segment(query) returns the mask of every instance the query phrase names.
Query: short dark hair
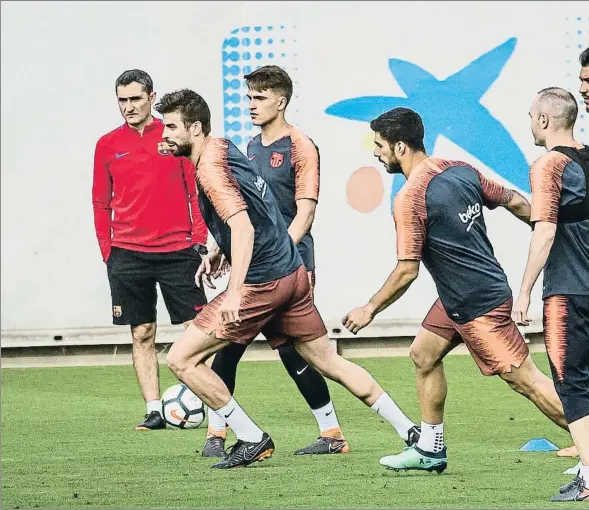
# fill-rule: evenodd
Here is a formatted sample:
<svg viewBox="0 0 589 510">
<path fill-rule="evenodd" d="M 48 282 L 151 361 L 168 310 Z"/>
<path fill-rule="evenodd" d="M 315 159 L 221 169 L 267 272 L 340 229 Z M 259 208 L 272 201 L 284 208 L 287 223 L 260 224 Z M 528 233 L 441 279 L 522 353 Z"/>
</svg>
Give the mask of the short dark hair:
<svg viewBox="0 0 589 510">
<path fill-rule="evenodd" d="M 128 70 L 124 72 L 117 78 L 115 86 L 115 92 L 119 86 L 125 86 L 130 84 L 134 82 L 138 83 L 142 85 L 143 89 L 149 96 L 153 91 L 153 82 L 150 76 L 144 71 L 136 69 Z"/>
<path fill-rule="evenodd" d="M 287 106 L 291 99 L 293 91 L 293 83 L 288 73 L 278 66 L 271 65 L 260 67 L 260 68 L 245 76 L 246 83 L 248 87 L 256 91 L 271 90 L 283 96 L 287 99 Z"/>
<path fill-rule="evenodd" d="M 582 67 L 584 67 L 589 66 L 589 47 L 588 47 L 581 53 L 579 57 L 579 61 Z"/>
<path fill-rule="evenodd" d="M 211 117 L 209 108 L 206 102 L 200 95 L 193 91 L 188 89 L 182 89 L 164 95 L 155 106 L 155 110 L 162 115 L 168 113 L 179 111 L 181 113 L 184 125 L 187 127 L 196 122 L 201 122 L 204 135 L 207 137 L 211 130 Z"/>
<path fill-rule="evenodd" d="M 375 132 L 379 133 L 382 138 L 391 146 L 398 142 L 403 142 L 413 150 L 425 152 L 425 149 L 423 141 L 425 132 L 422 120 L 418 113 L 408 108 L 396 108 L 382 114 L 378 117 L 370 122 L 370 128 Z"/>
<path fill-rule="evenodd" d="M 549 87 L 539 91 L 539 110 L 543 113 L 547 113 L 555 122 L 557 128 L 564 129 L 572 129 L 577 119 L 578 111 L 578 107 L 574 96 L 567 90 L 557 87 Z"/>
</svg>

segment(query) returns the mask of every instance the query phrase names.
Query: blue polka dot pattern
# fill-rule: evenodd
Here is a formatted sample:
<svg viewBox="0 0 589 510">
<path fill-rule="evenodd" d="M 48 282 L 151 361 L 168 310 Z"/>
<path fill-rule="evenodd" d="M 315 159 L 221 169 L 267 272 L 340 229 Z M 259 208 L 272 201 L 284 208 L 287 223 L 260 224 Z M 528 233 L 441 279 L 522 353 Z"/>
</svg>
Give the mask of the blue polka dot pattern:
<svg viewBox="0 0 589 510">
<path fill-rule="evenodd" d="M 566 34 L 566 62 L 568 90 L 572 92 L 579 101 L 579 112 L 575 128 L 575 136 L 580 140 L 586 137 L 587 130 L 585 126 L 586 122 L 587 114 L 585 110 L 585 105 L 578 91 L 579 87 L 579 57 L 581 52 L 589 46 L 587 43 L 589 31 L 589 17 L 575 16 L 569 16 L 565 18 L 567 26 Z"/>
<path fill-rule="evenodd" d="M 222 44 L 224 120 L 224 136 L 233 142 L 245 154 L 248 141 L 259 132 L 259 128 L 253 126 L 249 114 L 249 100 L 247 96 L 247 89 L 243 76 L 265 65 L 278 65 L 287 71 L 295 83 L 298 83 L 298 70 L 295 31 L 295 27 L 284 25 L 275 25 L 271 26 L 247 26 L 234 29 Z M 299 112 L 294 104 L 289 109 L 289 122 Z M 294 98 L 298 104 L 298 94 L 296 90 Z"/>
</svg>

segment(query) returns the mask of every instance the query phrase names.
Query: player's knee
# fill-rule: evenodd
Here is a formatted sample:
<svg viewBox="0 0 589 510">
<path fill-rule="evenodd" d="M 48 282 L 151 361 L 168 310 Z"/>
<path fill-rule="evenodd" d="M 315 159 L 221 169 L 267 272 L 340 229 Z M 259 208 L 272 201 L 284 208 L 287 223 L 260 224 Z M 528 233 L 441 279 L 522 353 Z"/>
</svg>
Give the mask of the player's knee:
<svg viewBox="0 0 589 510">
<path fill-rule="evenodd" d="M 416 371 L 423 373 L 427 373 L 431 371 L 436 365 L 439 361 L 437 357 L 433 355 L 421 346 L 417 345 L 416 345 L 415 341 L 410 347 L 409 352 L 410 357 L 414 364 Z"/>
<path fill-rule="evenodd" d="M 318 359 L 314 362 L 314 367 L 322 376 L 340 384 L 345 378 L 347 361 L 334 350 L 326 354 L 327 355 Z"/>
<path fill-rule="evenodd" d="M 145 323 L 147 324 L 136 325 L 131 327 L 132 335 L 134 344 L 144 345 L 149 344 L 155 344 L 156 327 L 156 323 Z"/>
<path fill-rule="evenodd" d="M 529 398 L 534 394 L 535 382 L 530 372 L 516 372 L 514 371 L 510 373 L 501 375 L 502 379 L 509 385 L 511 389 L 527 398 Z"/>
<path fill-rule="evenodd" d="M 537 368 L 530 356 L 517 368 L 513 367 L 510 373 L 501 374 L 501 377 L 513 390 L 529 399 L 533 399 L 535 394 L 541 390 L 544 382 L 548 382 L 549 378 Z"/>
<path fill-rule="evenodd" d="M 526 381 L 519 379 L 513 379 L 511 380 L 507 380 L 508 384 L 512 390 L 528 398 L 531 393 L 531 387 Z"/>
<path fill-rule="evenodd" d="M 332 353 L 328 352 L 323 353 L 323 355 L 319 356 L 314 353 L 309 352 L 305 352 L 303 358 L 307 363 L 311 365 L 323 376 L 327 377 L 331 379 L 333 373 L 335 369 L 335 365 Z M 285 367 L 288 362 L 289 361 L 285 362 Z M 285 359 L 281 357 L 281 359 Z"/>
<path fill-rule="evenodd" d="M 189 361 L 179 350 L 174 348 L 175 343 L 171 348 L 166 357 L 166 360 L 168 367 L 177 378 L 181 379 L 180 375 L 192 364 L 193 367 L 196 363 L 193 357 Z"/>
<path fill-rule="evenodd" d="M 181 371 L 184 365 L 183 361 L 172 349 L 168 353 L 166 357 L 167 366 L 176 377 Z"/>
</svg>

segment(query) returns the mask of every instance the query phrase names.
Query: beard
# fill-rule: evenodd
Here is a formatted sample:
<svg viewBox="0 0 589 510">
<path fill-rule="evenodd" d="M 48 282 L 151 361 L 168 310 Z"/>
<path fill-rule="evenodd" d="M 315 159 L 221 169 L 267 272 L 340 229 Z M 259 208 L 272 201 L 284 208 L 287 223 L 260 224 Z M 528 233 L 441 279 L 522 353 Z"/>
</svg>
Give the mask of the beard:
<svg viewBox="0 0 589 510">
<path fill-rule="evenodd" d="M 168 144 L 172 149 L 172 154 L 176 157 L 183 157 L 190 158 L 192 151 L 192 144 L 188 142 L 185 142 L 177 144 L 168 142 Z"/>
<path fill-rule="evenodd" d="M 386 169 L 387 173 L 392 174 L 399 174 L 403 173 L 401 165 L 399 161 L 393 161 L 386 165 Z"/>
<path fill-rule="evenodd" d="M 538 135 L 533 131 L 532 132 L 533 136 L 535 145 L 541 147 L 545 146 L 545 139 Z"/>
</svg>

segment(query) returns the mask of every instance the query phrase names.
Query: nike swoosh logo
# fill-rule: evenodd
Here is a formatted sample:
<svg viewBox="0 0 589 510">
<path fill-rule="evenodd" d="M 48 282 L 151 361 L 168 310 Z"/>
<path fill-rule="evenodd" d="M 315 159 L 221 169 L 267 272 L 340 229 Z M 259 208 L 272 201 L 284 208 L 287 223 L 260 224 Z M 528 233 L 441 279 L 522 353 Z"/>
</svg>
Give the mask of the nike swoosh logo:
<svg viewBox="0 0 589 510">
<path fill-rule="evenodd" d="M 245 447 L 243 455 L 245 460 L 249 461 L 253 459 L 263 451 L 265 446 L 269 440 L 268 436 L 265 440 L 258 444 Z"/>
<path fill-rule="evenodd" d="M 248 158 L 249 160 L 250 161 L 254 160 L 256 158 L 255 154 L 254 156 L 252 156 Z"/>
<path fill-rule="evenodd" d="M 335 453 L 339 451 L 344 447 L 345 443 L 342 441 L 343 442 L 339 442 L 334 448 L 333 443 L 330 443 L 329 446 L 329 452 L 331 453 Z"/>
<path fill-rule="evenodd" d="M 308 366 L 307 364 L 304 368 L 299 371 L 299 370 L 296 371 L 297 375 L 301 375 L 308 367 Z"/>
<path fill-rule="evenodd" d="M 126 153 L 116 153 L 115 156 L 116 159 L 119 159 L 123 157 L 128 154 L 130 153 L 128 152 L 124 152 Z"/>
<path fill-rule="evenodd" d="M 176 410 L 172 410 L 171 412 L 170 410 L 170 415 L 175 419 L 181 422 L 188 423 L 189 423 L 189 420 L 187 420 L 177 414 Z"/>
<path fill-rule="evenodd" d="M 227 418 L 231 416 L 231 415 L 235 410 L 235 408 L 231 410 L 228 414 L 224 415 L 225 418 Z"/>
<path fill-rule="evenodd" d="M 326 416 L 330 416 L 328 415 L 332 414 L 333 410 L 329 411 L 329 412 L 324 415 Z"/>
</svg>

